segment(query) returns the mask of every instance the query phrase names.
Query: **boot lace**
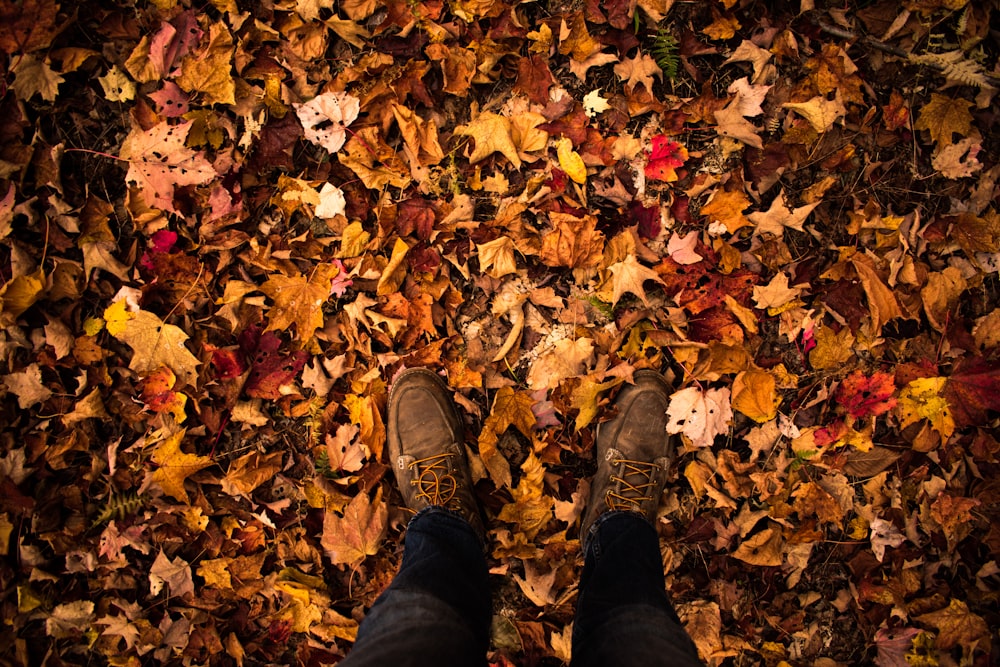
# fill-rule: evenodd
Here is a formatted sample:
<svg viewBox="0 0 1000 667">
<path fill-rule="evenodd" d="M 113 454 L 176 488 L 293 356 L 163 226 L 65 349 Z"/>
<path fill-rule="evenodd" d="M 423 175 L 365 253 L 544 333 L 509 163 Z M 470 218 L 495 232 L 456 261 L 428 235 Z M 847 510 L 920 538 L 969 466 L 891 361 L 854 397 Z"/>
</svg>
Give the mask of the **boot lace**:
<svg viewBox="0 0 1000 667">
<path fill-rule="evenodd" d="M 416 475 L 410 482 L 417 490 L 416 498 L 425 500 L 430 504 L 448 507 L 455 498 L 458 485 L 455 476 L 448 468 L 448 459 L 454 454 L 450 453 L 444 453 L 413 461 L 408 466 L 411 470 L 415 470 Z"/>
<path fill-rule="evenodd" d="M 612 483 L 621 483 L 620 491 L 608 490 L 604 501 L 611 510 L 625 510 L 643 513 L 645 511 L 642 504 L 654 500 L 652 492 L 656 485 L 653 478 L 655 473 L 661 467 L 654 463 L 624 459 L 613 459 L 612 464 L 619 467 L 619 474 L 610 476 Z"/>
</svg>

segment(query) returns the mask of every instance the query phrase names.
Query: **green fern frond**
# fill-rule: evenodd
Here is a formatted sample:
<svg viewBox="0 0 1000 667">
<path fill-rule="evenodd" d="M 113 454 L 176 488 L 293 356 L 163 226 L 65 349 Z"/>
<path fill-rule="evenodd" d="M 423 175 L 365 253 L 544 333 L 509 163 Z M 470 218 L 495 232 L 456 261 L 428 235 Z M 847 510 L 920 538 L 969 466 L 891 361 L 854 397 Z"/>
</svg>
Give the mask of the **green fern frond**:
<svg viewBox="0 0 1000 667">
<path fill-rule="evenodd" d="M 675 37 L 661 27 L 654 41 L 650 52 L 651 56 L 659 67 L 667 79 L 672 81 L 676 78 L 678 71 L 679 58 L 677 52 L 678 43 Z"/>
</svg>

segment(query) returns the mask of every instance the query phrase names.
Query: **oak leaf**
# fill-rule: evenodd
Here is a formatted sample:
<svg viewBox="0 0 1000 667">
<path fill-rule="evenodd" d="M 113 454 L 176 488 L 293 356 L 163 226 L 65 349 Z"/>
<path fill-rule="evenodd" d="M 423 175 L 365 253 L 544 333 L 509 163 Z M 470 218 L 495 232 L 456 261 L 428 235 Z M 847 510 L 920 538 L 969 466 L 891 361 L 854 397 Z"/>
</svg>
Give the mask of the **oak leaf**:
<svg viewBox="0 0 1000 667">
<path fill-rule="evenodd" d="M 362 492 L 353 498 L 344 509 L 343 516 L 339 516 L 330 509 L 325 511 L 321 544 L 333 564 L 354 567 L 360 564 L 366 557 L 377 553 L 385 535 L 388 516 L 388 508 L 381 498 L 382 493 L 380 487 L 371 501 L 367 493 Z"/>
<path fill-rule="evenodd" d="M 151 455 L 151 459 L 158 467 L 146 476 L 144 485 L 155 484 L 167 495 L 185 504 L 189 502 L 189 498 L 184 486 L 184 482 L 188 477 L 205 468 L 214 464 L 213 460 L 207 457 L 184 452 L 179 448 L 187 429 L 182 429 L 171 435 L 158 444 Z"/>
<path fill-rule="evenodd" d="M 120 158 L 129 162 L 126 181 L 139 187 L 150 206 L 166 211 L 178 213 L 173 203 L 174 189 L 179 186 L 206 184 L 218 175 L 203 155 L 187 148 L 184 144 L 194 122 L 189 121 L 176 125 L 171 125 L 166 122 L 160 123 L 145 131 L 135 127 L 125 139 L 120 152 Z"/>
</svg>

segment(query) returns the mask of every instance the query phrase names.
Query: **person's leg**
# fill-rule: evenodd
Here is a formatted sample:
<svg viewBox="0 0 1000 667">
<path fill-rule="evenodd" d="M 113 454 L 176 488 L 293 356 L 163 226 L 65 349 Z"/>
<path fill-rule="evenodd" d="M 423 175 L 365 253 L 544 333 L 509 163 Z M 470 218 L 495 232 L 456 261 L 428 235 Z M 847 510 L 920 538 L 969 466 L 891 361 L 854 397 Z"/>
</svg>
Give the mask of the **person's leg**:
<svg viewBox="0 0 1000 667">
<path fill-rule="evenodd" d="M 484 528 L 465 452 L 462 421 L 446 386 L 436 374 L 423 368 L 405 369 L 394 381 L 387 404 L 387 451 L 400 492 L 407 507 L 417 514 L 407 528 L 402 566 L 387 590 L 378 598 L 361 625 L 355 645 L 342 664 L 352 667 L 442 666 L 477 667 L 485 665 L 491 615 L 487 567 L 483 551 Z"/>
<path fill-rule="evenodd" d="M 681 625 L 665 592 L 665 582 L 657 535 L 652 524 L 676 449 L 675 444 L 666 432 L 666 411 L 672 389 L 660 374 L 649 371 L 637 371 L 632 384 L 623 388 L 615 399 L 616 416 L 599 427 L 596 440 L 597 470 L 591 486 L 591 499 L 581 527 L 585 560 L 574 627 L 572 658 L 573 667 L 612 665 L 627 667 L 700 665 L 695 647 Z"/>
<path fill-rule="evenodd" d="M 657 536 L 654 529 L 642 515 L 626 511 L 610 511 L 595 519 L 586 541 L 585 560 L 573 633 L 572 667 L 586 667 L 611 665 L 645 667 L 701 665 L 693 643 L 680 623 L 665 591 L 665 583 Z"/>
<path fill-rule="evenodd" d="M 465 519 L 443 508 L 432 506 L 420 512 L 410 523 L 406 533 L 403 562 L 398 573 L 391 584 L 376 601 L 360 626 L 357 641 L 345 660 L 340 663 L 346 667 L 389 666 L 483 666 L 488 645 L 491 614 L 487 567 L 480 542 L 475 532 Z"/>
</svg>

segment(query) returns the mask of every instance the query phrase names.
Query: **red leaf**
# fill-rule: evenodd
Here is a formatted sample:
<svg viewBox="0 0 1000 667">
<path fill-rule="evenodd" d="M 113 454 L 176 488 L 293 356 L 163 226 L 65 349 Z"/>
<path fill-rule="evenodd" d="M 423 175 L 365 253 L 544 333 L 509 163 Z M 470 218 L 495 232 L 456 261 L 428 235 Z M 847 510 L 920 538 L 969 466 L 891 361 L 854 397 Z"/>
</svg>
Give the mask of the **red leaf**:
<svg viewBox="0 0 1000 667">
<path fill-rule="evenodd" d="M 944 386 L 943 393 L 952 409 L 953 417 L 957 427 L 984 425 L 987 419 L 987 411 L 1000 411 L 1000 361 L 986 359 L 982 357 L 972 357 L 962 361 L 957 365 Z"/>
<path fill-rule="evenodd" d="M 893 396 L 895 389 L 893 376 L 883 372 L 877 372 L 869 377 L 860 371 L 855 371 L 845 378 L 841 383 L 836 392 L 836 399 L 848 412 L 852 417 L 862 418 L 884 414 L 893 408 L 896 404 L 896 400 Z"/>
<path fill-rule="evenodd" d="M 239 339 L 245 354 L 251 359 L 250 373 L 244 388 L 247 395 L 254 398 L 278 399 L 282 396 L 281 387 L 292 382 L 304 366 L 309 357 L 307 351 L 301 350 L 290 353 L 278 351 L 283 341 L 272 331 L 259 335 L 259 326 L 247 330 Z"/>
<path fill-rule="evenodd" d="M 526 58 L 521 58 L 518 63 L 518 74 L 515 86 L 515 90 L 526 94 L 531 101 L 538 104 L 544 104 L 548 102 L 549 90 L 553 84 L 554 80 L 546 62 L 542 57 L 537 54 Z"/>
<path fill-rule="evenodd" d="M 671 140 L 666 135 L 655 135 L 652 140 L 652 149 L 648 156 L 648 161 L 645 167 L 644 172 L 647 179 L 671 182 L 679 179 L 675 169 L 682 166 L 688 157 L 688 152 L 682 145 Z"/>
</svg>

